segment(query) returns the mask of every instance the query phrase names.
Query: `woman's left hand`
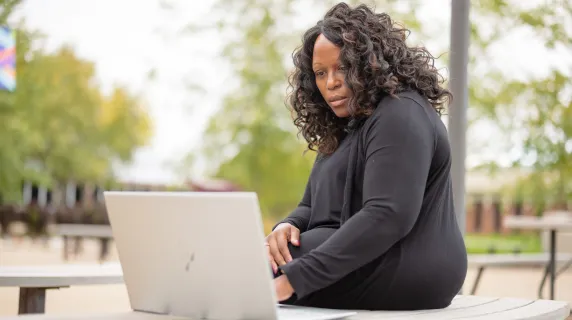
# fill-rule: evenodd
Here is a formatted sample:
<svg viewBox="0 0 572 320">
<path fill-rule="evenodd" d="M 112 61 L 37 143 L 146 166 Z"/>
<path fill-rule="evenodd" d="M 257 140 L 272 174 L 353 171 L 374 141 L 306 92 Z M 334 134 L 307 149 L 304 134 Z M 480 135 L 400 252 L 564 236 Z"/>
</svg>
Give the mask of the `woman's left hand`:
<svg viewBox="0 0 572 320">
<path fill-rule="evenodd" d="M 286 275 L 282 275 L 274 279 L 274 284 L 276 292 L 276 295 L 278 302 L 284 301 L 291 297 L 293 295 L 294 291 L 294 290 L 289 281 Z"/>
</svg>

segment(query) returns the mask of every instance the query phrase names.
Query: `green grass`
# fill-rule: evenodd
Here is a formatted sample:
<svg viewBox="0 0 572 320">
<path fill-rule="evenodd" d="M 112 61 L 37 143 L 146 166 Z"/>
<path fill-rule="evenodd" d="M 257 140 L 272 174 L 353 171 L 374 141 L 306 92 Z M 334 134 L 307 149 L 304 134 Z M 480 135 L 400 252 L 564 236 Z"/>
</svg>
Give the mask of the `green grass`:
<svg viewBox="0 0 572 320">
<path fill-rule="evenodd" d="M 517 251 L 524 253 L 537 253 L 542 251 L 542 246 L 540 236 L 533 234 L 510 235 L 490 234 L 492 235 L 472 234 L 465 234 L 465 243 L 469 254 L 493 253 L 492 250 L 496 253 L 513 253 Z"/>
</svg>

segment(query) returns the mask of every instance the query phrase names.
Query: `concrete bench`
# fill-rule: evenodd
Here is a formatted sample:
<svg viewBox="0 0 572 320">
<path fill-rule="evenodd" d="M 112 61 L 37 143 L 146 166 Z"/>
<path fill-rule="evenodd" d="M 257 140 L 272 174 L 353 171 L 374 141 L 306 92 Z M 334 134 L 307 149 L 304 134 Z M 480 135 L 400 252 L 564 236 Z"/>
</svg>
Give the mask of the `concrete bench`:
<svg viewBox="0 0 572 320">
<path fill-rule="evenodd" d="M 344 319 L 351 320 L 376 320 L 399 319 L 421 319 L 436 320 L 459 319 L 493 320 L 528 319 L 559 320 L 566 319 L 570 314 L 570 306 L 568 302 L 547 300 L 534 300 L 510 298 L 503 298 L 468 296 L 457 296 L 448 308 L 436 310 L 402 311 L 360 311 L 355 315 Z M 48 315 L 31 315 L 0 318 L 0 320 L 98 320 L 192 320 L 185 317 L 138 312 L 123 312 L 117 313 L 80 315 L 76 316 Z"/>
<path fill-rule="evenodd" d="M 550 257 L 548 253 L 542 253 L 538 254 L 476 254 L 468 256 L 468 262 L 469 266 L 478 268 L 477 274 L 472 288 L 470 292 L 471 295 L 475 294 L 484 270 L 488 267 L 545 267 L 545 271 L 538 290 L 538 297 L 542 299 L 542 290 L 548 276 L 549 270 L 549 265 Z M 572 254 L 561 254 L 556 254 L 556 264 L 564 264 L 557 273 L 558 276 L 572 265 Z"/>
<path fill-rule="evenodd" d="M 19 287 L 19 314 L 36 313 L 43 313 L 45 309 L 46 291 L 49 289 L 58 289 L 78 285 L 124 284 L 122 270 L 119 262 L 100 265 L 81 264 L 73 265 L 29 266 L 0 266 L 0 287 Z"/>
</svg>

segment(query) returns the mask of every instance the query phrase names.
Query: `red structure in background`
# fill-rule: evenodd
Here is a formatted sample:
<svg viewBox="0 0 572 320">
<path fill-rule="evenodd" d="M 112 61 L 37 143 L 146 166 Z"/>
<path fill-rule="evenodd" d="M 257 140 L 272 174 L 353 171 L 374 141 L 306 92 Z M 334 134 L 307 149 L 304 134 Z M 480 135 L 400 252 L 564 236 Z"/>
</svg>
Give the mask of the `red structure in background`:
<svg viewBox="0 0 572 320">
<path fill-rule="evenodd" d="M 210 180 L 206 181 L 187 181 L 186 184 L 190 190 L 200 192 L 234 192 L 241 191 L 238 186 L 228 181 L 222 180 Z"/>
</svg>

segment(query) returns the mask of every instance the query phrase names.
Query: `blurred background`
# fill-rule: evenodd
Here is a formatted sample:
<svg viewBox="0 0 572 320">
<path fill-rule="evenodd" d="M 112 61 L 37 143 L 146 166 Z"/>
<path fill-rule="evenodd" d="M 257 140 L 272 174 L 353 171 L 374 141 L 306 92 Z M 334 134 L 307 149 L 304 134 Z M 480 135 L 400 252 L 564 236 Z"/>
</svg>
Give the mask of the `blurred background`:
<svg viewBox="0 0 572 320">
<path fill-rule="evenodd" d="M 291 53 L 300 44 L 303 31 L 315 23 L 337 1 L 291 0 L 212 0 L 194 1 L 172 0 L 0 0 L 0 18 L 0 217 L 1 229 L 0 264 L 66 263 L 61 254 L 62 242 L 57 231 L 57 224 L 108 225 L 102 190 L 256 191 L 260 199 L 266 230 L 296 206 L 302 194 L 314 157 L 314 152 L 304 153 L 305 143 L 297 134 L 285 102 L 287 77 L 292 68 Z M 542 216 L 545 211 L 570 209 L 572 197 L 572 0 L 481 0 L 470 3 L 469 90 L 466 173 L 466 242 L 469 253 L 545 252 L 546 246 L 542 232 L 506 229 L 501 220 L 507 216 Z M 447 79 L 448 75 L 451 7 L 449 0 L 361 1 L 389 14 L 412 31 L 408 44 L 427 46 Z M 75 255 L 81 260 L 116 259 L 112 242 L 89 239 L 75 236 Z M 17 294 L 0 287 L 0 313 L 12 314 Z M 70 306 L 57 307 L 58 292 L 48 299 L 48 310 L 67 312 Z M 560 243 L 572 253 L 572 237 Z M 111 252 L 99 256 L 100 245 Z M 106 298 L 126 302 L 108 293 Z M 572 302 L 572 291 L 564 295 Z M 500 292 L 489 287 L 491 294 Z"/>
</svg>

